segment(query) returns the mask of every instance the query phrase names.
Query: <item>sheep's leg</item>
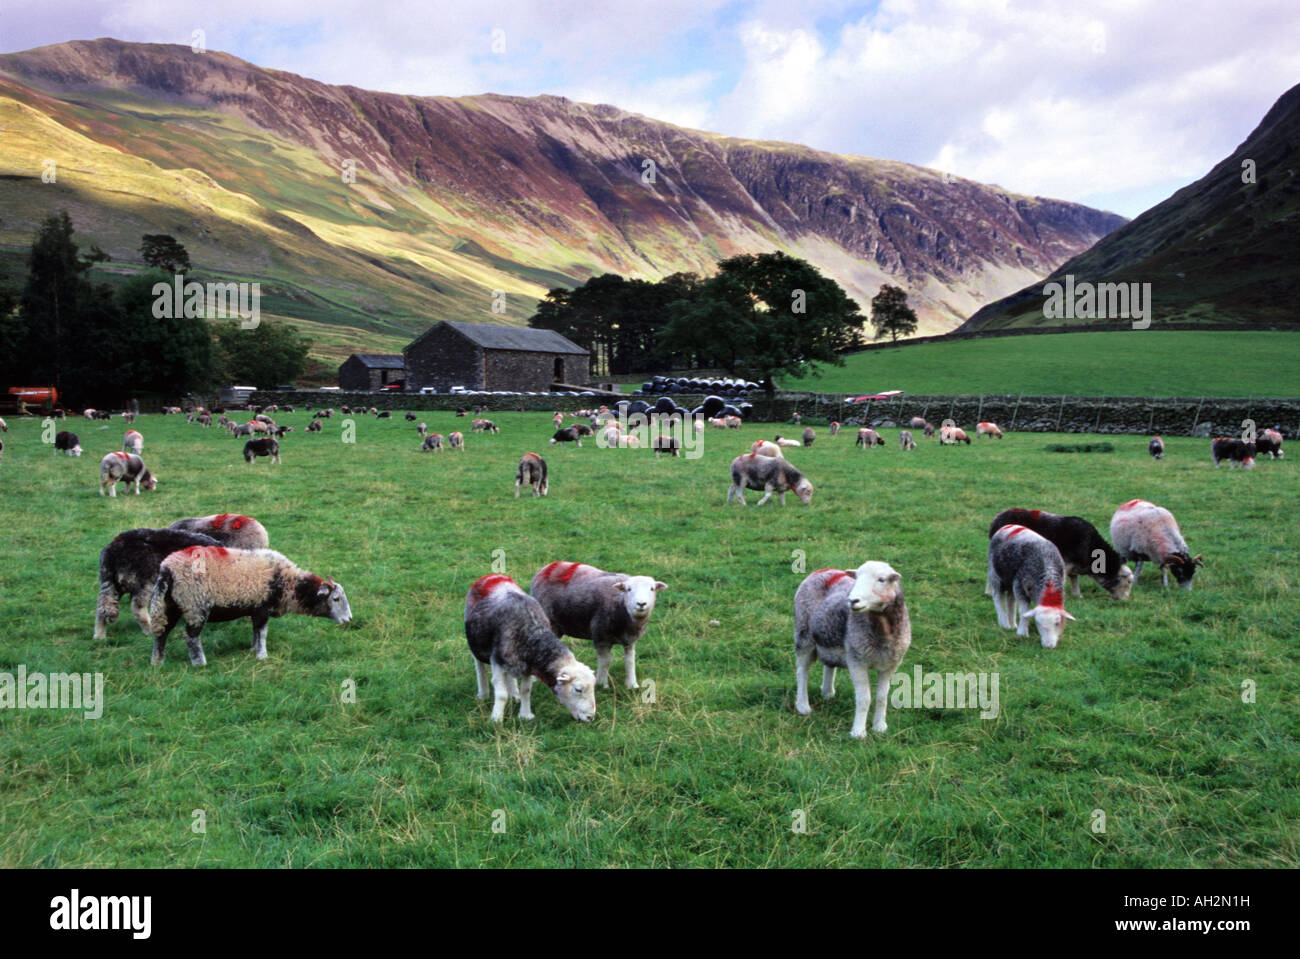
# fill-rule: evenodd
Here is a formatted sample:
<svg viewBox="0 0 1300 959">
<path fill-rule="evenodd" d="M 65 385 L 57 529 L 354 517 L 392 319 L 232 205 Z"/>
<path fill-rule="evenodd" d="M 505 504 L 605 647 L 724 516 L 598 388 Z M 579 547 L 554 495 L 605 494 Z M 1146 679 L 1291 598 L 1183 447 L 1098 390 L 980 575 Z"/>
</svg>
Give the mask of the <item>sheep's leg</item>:
<svg viewBox="0 0 1300 959">
<path fill-rule="evenodd" d="M 477 688 L 476 693 L 476 698 L 481 699 L 487 699 L 489 694 L 488 667 L 475 657 L 472 657 L 474 662 Z"/>
<path fill-rule="evenodd" d="M 159 629 L 156 622 L 154 626 L 154 640 L 151 666 L 158 666 L 163 663 L 168 635 L 179 620 L 179 613 L 175 611 L 169 611 L 164 614 L 165 617 Z"/>
<path fill-rule="evenodd" d="M 255 653 L 257 659 L 262 660 L 267 658 L 266 645 L 266 640 L 269 618 L 269 614 L 256 614 L 252 617 L 253 635 L 251 650 Z"/>
<path fill-rule="evenodd" d="M 530 675 L 519 679 L 517 685 L 519 696 L 520 708 L 519 715 L 521 719 L 526 720 L 534 719 L 534 715 L 531 709 L 531 692 L 534 682 L 534 677 Z"/>
<path fill-rule="evenodd" d="M 809 669 L 816 657 L 815 647 L 811 645 L 801 648 L 796 644 L 796 711 L 801 715 L 807 715 L 811 713 L 807 690 Z"/>
<path fill-rule="evenodd" d="M 612 657 L 612 647 L 608 646 L 597 646 L 597 660 L 598 666 L 596 676 L 596 684 L 600 687 L 607 687 L 610 685 L 609 676 L 609 669 Z"/>
<path fill-rule="evenodd" d="M 521 480 L 517 478 L 515 486 L 515 498 L 520 498 Z M 534 495 L 536 495 L 536 491 L 534 486 Z"/>
<path fill-rule="evenodd" d="M 107 637 L 107 626 L 116 621 L 119 611 L 119 596 L 115 587 L 109 583 L 102 583 L 96 607 L 95 622 L 93 638 L 102 639 Z"/>
<path fill-rule="evenodd" d="M 1079 583 L 1079 577 L 1077 573 L 1069 574 L 1069 580 L 1073 595 L 1078 598 L 1082 598 L 1082 595 Z"/>
<path fill-rule="evenodd" d="M 851 732 L 851 737 L 861 739 L 866 737 L 866 719 L 871 706 L 871 693 L 868 667 L 864 664 L 848 658 L 847 665 L 853 682 L 855 695 L 855 712 Z M 879 733 L 884 731 L 883 724 L 876 728 Z"/>
<path fill-rule="evenodd" d="M 510 698 L 506 672 L 503 667 L 494 662 L 491 665 L 491 677 L 494 693 L 494 703 L 491 715 L 491 722 L 501 723 L 504 719 L 506 705 Z"/>
<path fill-rule="evenodd" d="M 146 634 L 150 634 L 150 617 L 149 610 L 150 594 L 146 592 L 138 592 L 131 598 L 131 608 L 134 618 Z"/>
<path fill-rule="evenodd" d="M 880 668 L 877 672 L 876 705 L 873 720 L 872 729 L 877 733 L 885 733 L 887 729 L 887 724 L 885 720 L 890 684 L 895 670 Z"/>
<path fill-rule="evenodd" d="M 1015 599 L 1017 610 L 1018 620 L 1017 635 L 1027 637 L 1029 634 L 1029 627 L 1030 619 L 1024 615 L 1032 608 L 1026 603 L 1021 602 L 1018 597 Z"/>
<path fill-rule="evenodd" d="M 1162 567 L 1162 588 L 1168 588 L 1168 578 L 1169 574 L 1168 567 Z"/>
<path fill-rule="evenodd" d="M 830 699 L 835 697 L 835 683 L 836 667 L 827 663 L 823 663 L 823 678 L 821 688 L 821 694 L 824 699 Z"/>
<path fill-rule="evenodd" d="M 756 505 L 761 506 L 769 500 L 775 491 L 773 486 L 771 484 L 767 484 L 764 488 L 765 494 L 758 502 Z"/>
<path fill-rule="evenodd" d="M 784 507 L 785 503 L 785 498 L 786 494 L 784 490 L 779 493 L 779 501 L 781 506 Z"/>
<path fill-rule="evenodd" d="M 511 698 L 519 702 L 521 698 L 520 686 L 519 681 L 513 675 L 507 674 L 507 688 Z"/>
<path fill-rule="evenodd" d="M 205 620 L 194 622 L 186 619 L 186 640 L 189 652 L 191 666 L 207 666 L 201 642 L 201 635 Z"/>
<path fill-rule="evenodd" d="M 634 644 L 625 646 L 624 658 L 625 672 L 625 684 L 628 689 L 638 689 L 639 685 L 636 675 L 636 667 L 635 648 Z"/>
<path fill-rule="evenodd" d="M 1140 576 L 1144 560 L 1140 559 L 1137 559 L 1133 568 L 1134 583 L 1136 584 L 1136 582 Z"/>
</svg>

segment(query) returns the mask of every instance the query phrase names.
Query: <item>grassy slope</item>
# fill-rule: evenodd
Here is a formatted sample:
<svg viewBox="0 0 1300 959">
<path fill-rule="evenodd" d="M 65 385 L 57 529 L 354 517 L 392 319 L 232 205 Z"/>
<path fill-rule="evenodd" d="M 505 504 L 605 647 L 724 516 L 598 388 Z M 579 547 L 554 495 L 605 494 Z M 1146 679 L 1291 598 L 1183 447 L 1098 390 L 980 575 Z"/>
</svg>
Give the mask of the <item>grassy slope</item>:
<svg viewBox="0 0 1300 959">
<path fill-rule="evenodd" d="M 1161 331 L 1152 329 L 1123 332 L 1057 334 L 929 343 L 861 353 L 846 358 L 846 366 L 825 368 L 821 377 L 781 381 L 782 387 L 830 392 L 869 392 L 899 388 L 913 394 L 947 394 L 1012 393 L 1084 396 L 1088 395 L 1241 397 L 1246 396 L 1291 397 L 1300 396 L 1300 335 L 1294 333 L 1215 331 Z"/>
<path fill-rule="evenodd" d="M 814 507 L 724 508 L 726 462 L 766 427 L 707 436 L 703 460 L 653 460 L 643 452 L 548 448 L 545 414 L 498 414 L 501 436 L 470 437 L 466 454 L 421 455 L 410 424 L 359 418 L 354 445 L 341 444 L 337 417 L 320 437 L 302 434 L 307 415 L 291 414 L 282 467 L 239 462 L 237 440 L 166 417 L 142 417 L 148 461 L 162 478 L 157 493 L 106 500 L 95 494 L 97 461 L 121 436 L 78 421 L 86 458 L 63 460 L 39 443 L 38 423 L 11 419 L 2 468 L 12 478 L 0 509 L 0 594 L 6 598 L 0 669 L 103 671 L 109 704 L 98 722 L 67 712 L 0 711 L 0 866 L 283 865 L 1276 866 L 1300 864 L 1297 689 L 1298 475 L 1290 461 L 1265 462 L 1252 472 L 1212 470 L 1205 441 L 1170 438 L 1165 462 L 1150 461 L 1141 438 L 1118 439 L 1113 455 L 1052 455 L 1041 449 L 1055 437 L 1022 434 L 958 449 L 855 451 L 845 435 L 792 455 L 819 486 Z M 600 694 L 597 722 L 580 727 L 543 687 L 535 697 L 536 722 L 492 726 L 478 701 L 461 623 L 465 590 L 501 549 L 509 573 L 525 582 L 544 562 L 563 557 L 657 576 L 670 584 L 640 649 L 640 679 L 657 683 L 657 703 L 621 689 Z M 103 642 L 90 640 L 98 550 L 119 530 L 230 509 L 262 518 L 275 548 L 346 585 L 357 620 L 348 628 L 295 616 L 271 624 L 267 662 L 250 659 L 246 622 L 209 627 L 207 669 L 190 669 L 178 634 L 161 669 L 149 668 L 149 644 L 126 613 Z M 883 557 L 904 574 L 915 639 L 903 667 L 999 673 L 1001 716 L 982 722 L 973 711 L 891 710 L 887 735 L 851 741 L 852 689 L 841 675 L 838 697 L 805 719 L 794 714 L 790 600 L 802 575 L 792 572 L 792 551 L 805 550 L 807 570 Z M 1194 592 L 1161 592 L 1149 568 L 1130 603 L 1116 605 L 1089 582 L 1059 650 L 998 630 L 984 588 L 987 520 L 1001 507 L 1041 505 L 1106 523 L 1114 507 L 1138 495 L 1171 507 L 1206 566 Z M 527 448 L 546 450 L 554 482 L 548 500 L 510 498 L 515 460 Z M 429 427 L 446 433 L 467 421 L 428 413 Z M 807 811 L 808 834 L 791 832 L 795 809 Z M 193 810 L 206 810 L 207 834 L 191 832 Z M 1243 680 L 1257 683 L 1257 703 L 1241 703 Z M 346 679 L 356 680 L 357 703 L 340 702 Z M 1091 831 L 1093 809 L 1106 812 L 1106 833 Z M 506 834 L 492 833 L 493 810 L 505 811 Z"/>
</svg>

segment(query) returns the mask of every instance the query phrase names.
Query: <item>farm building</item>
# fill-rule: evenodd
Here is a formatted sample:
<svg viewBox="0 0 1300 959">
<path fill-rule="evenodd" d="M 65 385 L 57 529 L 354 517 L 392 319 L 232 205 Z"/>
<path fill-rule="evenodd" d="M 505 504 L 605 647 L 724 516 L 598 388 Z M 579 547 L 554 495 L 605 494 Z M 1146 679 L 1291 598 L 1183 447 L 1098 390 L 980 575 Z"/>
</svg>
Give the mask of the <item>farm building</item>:
<svg viewBox="0 0 1300 959">
<path fill-rule="evenodd" d="M 432 387 L 443 393 L 454 386 L 462 386 L 469 390 L 547 392 L 553 383 L 584 384 L 590 377 L 590 354 L 557 332 L 550 330 L 444 321 L 432 327 L 404 349 L 408 391 Z"/>
<path fill-rule="evenodd" d="M 342 390 L 377 390 L 386 385 L 404 381 L 406 374 L 403 356 L 399 354 L 353 354 L 339 367 L 338 384 Z"/>
</svg>

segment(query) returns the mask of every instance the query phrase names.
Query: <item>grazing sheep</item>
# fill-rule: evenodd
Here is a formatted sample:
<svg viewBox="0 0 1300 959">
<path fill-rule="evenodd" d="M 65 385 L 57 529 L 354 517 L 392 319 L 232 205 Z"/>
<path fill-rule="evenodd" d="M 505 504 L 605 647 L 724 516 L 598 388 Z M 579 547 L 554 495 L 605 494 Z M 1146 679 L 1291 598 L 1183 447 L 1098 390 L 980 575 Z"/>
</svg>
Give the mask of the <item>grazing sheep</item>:
<svg viewBox="0 0 1300 959">
<path fill-rule="evenodd" d="M 426 423 L 422 421 L 417 426 L 417 432 L 422 438 L 426 436 L 428 432 L 427 425 Z"/>
<path fill-rule="evenodd" d="M 143 443 L 143 436 L 137 431 L 131 430 L 124 435 L 123 451 L 139 455 L 142 451 Z"/>
<path fill-rule="evenodd" d="M 1136 499 L 1123 504 L 1113 516 L 1110 525 L 1110 535 L 1116 549 L 1125 559 L 1134 561 L 1133 573 L 1135 583 L 1140 574 L 1143 563 L 1148 560 L 1159 563 L 1162 570 L 1162 584 L 1167 589 L 1169 571 L 1173 573 L 1181 589 L 1190 590 L 1196 569 L 1204 565 L 1200 554 L 1192 558 L 1172 513 L 1147 501 Z"/>
<path fill-rule="evenodd" d="M 921 416 L 915 416 L 909 422 L 909 427 L 913 430 L 922 430 L 924 438 L 932 437 L 935 433 L 935 427 Z"/>
<path fill-rule="evenodd" d="M 211 426 L 212 422 L 212 418 L 210 413 L 205 412 L 198 416 L 198 422 L 200 426 L 207 428 Z"/>
<path fill-rule="evenodd" d="M 940 431 L 939 440 L 941 445 L 955 445 L 963 442 L 967 445 L 971 444 L 970 438 L 961 428 L 957 427 L 941 426 Z"/>
<path fill-rule="evenodd" d="M 404 415 L 405 420 L 409 422 L 415 422 L 418 417 L 412 412 L 407 411 Z"/>
<path fill-rule="evenodd" d="M 277 438 L 281 438 L 288 433 L 294 431 L 294 427 L 290 426 L 282 426 L 279 425 L 272 427 L 270 431 L 271 435 Z"/>
<path fill-rule="evenodd" d="M 535 677 L 544 681 L 576 720 L 586 723 L 595 717 L 595 676 L 554 634 L 538 600 L 524 593 L 512 579 L 503 575 L 487 575 L 477 580 L 467 593 L 465 608 L 465 635 L 475 662 L 478 698 L 485 699 L 489 694 L 488 669 L 494 698 L 491 720 L 497 723 L 504 721 L 505 707 L 512 695 L 518 695 L 520 719 L 534 719 L 530 703 L 531 688 Z"/>
<path fill-rule="evenodd" d="M 1076 619 L 1063 609 L 1065 566 L 1059 550 L 1047 539 L 1020 524 L 1001 527 L 989 540 L 987 593 L 993 598 L 999 625 L 1004 628 L 1015 628 L 1019 636 L 1028 636 L 1028 621 L 1035 620 L 1043 648 L 1054 649 L 1063 635 L 1064 621 Z"/>
<path fill-rule="evenodd" d="M 273 438 L 250 439 L 243 447 L 243 457 L 246 463 L 252 464 L 256 457 L 269 456 L 272 463 L 280 464 L 279 442 Z"/>
<path fill-rule="evenodd" d="M 392 414 L 390 410 L 376 411 L 372 410 L 377 419 L 387 418 L 391 418 Z"/>
<path fill-rule="evenodd" d="M 191 530 L 139 528 L 120 533 L 101 551 L 99 565 L 99 594 L 96 608 L 93 638 L 106 639 L 108 626 L 117 621 L 121 596 L 130 594 L 132 613 L 143 631 L 150 635 L 149 602 L 163 560 L 174 551 L 192 546 L 214 546 L 221 545 L 216 539 Z"/>
<path fill-rule="evenodd" d="M 709 426 L 720 429 L 726 429 L 728 426 L 727 421 L 725 417 L 710 417 L 707 421 Z"/>
<path fill-rule="evenodd" d="M 816 436 L 815 430 L 811 427 L 803 429 L 802 438 L 803 446 L 808 447 L 812 446 Z"/>
<path fill-rule="evenodd" d="M 1267 455 L 1274 459 L 1284 458 L 1284 452 L 1282 448 L 1283 436 L 1279 430 L 1268 428 L 1258 433 L 1256 443 L 1258 456 Z"/>
<path fill-rule="evenodd" d="M 900 449 L 904 451 L 916 450 L 916 444 L 912 435 L 909 431 L 904 430 L 899 432 L 899 441 Z"/>
<path fill-rule="evenodd" d="M 762 490 L 765 494 L 756 505 L 762 506 L 775 492 L 780 495 L 781 506 L 785 506 L 785 493 L 792 490 L 803 504 L 810 505 L 814 487 L 799 470 L 782 458 L 776 458 L 750 453 L 735 457 L 730 466 L 732 484 L 728 491 L 726 501 L 738 500 L 742 506 L 746 505 L 744 489 Z"/>
<path fill-rule="evenodd" d="M 1163 459 L 1165 450 L 1163 440 L 1158 436 L 1151 439 L 1148 445 L 1148 451 L 1152 458 L 1156 460 Z"/>
<path fill-rule="evenodd" d="M 251 437 L 254 431 L 253 426 L 247 423 L 243 424 L 236 424 L 232 422 L 229 426 L 229 430 L 232 436 L 236 438 Z"/>
<path fill-rule="evenodd" d="M 742 417 L 734 415 L 728 415 L 724 417 L 726 425 L 728 429 L 739 429 L 743 426 L 743 421 Z"/>
<path fill-rule="evenodd" d="M 649 577 L 607 572 L 590 565 L 557 561 L 549 564 L 538 572 L 532 580 L 529 592 L 540 603 L 557 637 L 571 636 L 591 640 L 596 647 L 598 664 L 595 679 L 597 686 L 608 686 L 612 646 L 619 645 L 624 647 L 625 683 L 628 689 L 639 689 L 635 668 L 635 645 L 644 632 L 655 606 L 656 592 L 666 588 L 666 584 Z"/>
<path fill-rule="evenodd" d="M 796 448 L 803 445 L 800 440 L 788 439 L 782 437 L 778 435 L 774 437 L 772 442 L 776 443 L 779 447 L 786 448 Z"/>
<path fill-rule="evenodd" d="M 486 419 L 474 419 L 472 425 L 472 432 L 489 432 L 495 434 L 499 434 L 499 429 L 493 421 Z"/>
<path fill-rule="evenodd" d="M 448 434 L 447 438 L 449 449 L 465 451 L 464 437 L 462 432 L 458 431 L 454 431 Z"/>
<path fill-rule="evenodd" d="M 855 712 L 850 734 L 855 738 L 866 738 L 866 716 L 871 706 L 869 669 L 877 669 L 876 704 L 872 728 L 877 733 L 887 732 L 886 713 L 890 682 L 911 643 L 910 622 L 901 584 L 901 575 L 885 562 L 868 561 L 855 570 L 823 569 L 810 574 L 798 587 L 794 599 L 796 676 L 796 710 L 801 716 L 811 713 L 807 692 L 808 671 L 814 660 L 823 662 L 822 696 L 828 699 L 833 697 L 835 668 L 848 668 L 855 690 Z"/>
<path fill-rule="evenodd" d="M 551 445 L 562 443 L 574 442 L 580 449 L 582 445 L 581 440 L 581 434 L 578 426 L 573 426 L 557 430 L 554 434 L 550 441 Z"/>
<path fill-rule="evenodd" d="M 1217 438 L 1212 441 L 1212 457 L 1216 470 L 1222 460 L 1228 460 L 1231 468 L 1239 467 L 1246 468 L 1252 468 L 1256 465 L 1255 460 L 1257 449 L 1255 443 L 1249 443 L 1237 438 Z"/>
<path fill-rule="evenodd" d="M 56 434 L 54 445 L 54 449 L 56 453 L 63 452 L 67 455 L 75 457 L 81 457 L 82 451 L 77 434 L 65 430 Z"/>
<path fill-rule="evenodd" d="M 531 486 L 534 496 L 546 496 L 548 492 L 548 474 L 547 465 L 543 458 L 536 453 L 528 452 L 521 457 L 517 470 L 515 486 L 515 498 L 519 498 L 521 486 L 526 483 Z"/>
<path fill-rule="evenodd" d="M 990 538 L 1002 527 L 1015 524 L 1020 525 L 1044 537 L 1059 550 L 1074 596 L 1081 597 L 1079 573 L 1088 574 L 1116 600 L 1128 600 L 1133 584 L 1133 571 L 1089 521 L 1077 516 L 1063 516 L 1039 510 L 1012 508 L 998 513 L 989 527 Z"/>
<path fill-rule="evenodd" d="M 323 432 L 323 425 L 321 420 L 317 419 L 313 419 L 309 424 L 306 429 L 307 432 Z"/>
<path fill-rule="evenodd" d="M 662 453 L 668 453 L 675 457 L 679 456 L 680 444 L 679 440 L 671 436 L 660 436 L 655 437 L 652 441 L 652 448 L 657 460 Z"/>
<path fill-rule="evenodd" d="M 1003 439 L 1003 434 L 997 424 L 990 422 L 979 422 L 976 427 L 977 431 L 977 438 L 985 436 L 995 437 L 999 439 Z"/>
<path fill-rule="evenodd" d="M 269 537 L 263 525 L 255 519 L 241 514 L 222 513 L 208 516 L 182 519 L 171 524 L 170 529 L 198 533 L 213 538 L 220 545 L 241 549 L 263 549 L 269 547 Z"/>
<path fill-rule="evenodd" d="M 829 429 L 831 437 L 835 437 L 841 429 L 841 424 L 837 421 L 832 421 L 829 425 Z"/>
<path fill-rule="evenodd" d="M 420 447 L 421 451 L 426 451 L 441 452 L 443 449 L 443 435 L 439 433 L 434 433 L 425 435 Z"/>
<path fill-rule="evenodd" d="M 775 458 L 783 458 L 783 454 L 780 447 L 775 443 L 765 440 L 757 440 L 751 446 L 751 452 L 760 456 Z"/>
<path fill-rule="evenodd" d="M 116 497 L 116 484 L 121 481 L 134 486 L 135 495 L 139 495 L 141 486 L 150 491 L 156 488 L 157 480 L 145 466 L 142 460 L 138 455 L 121 452 L 112 452 L 104 456 L 101 461 L 100 495 L 104 496 L 107 489 L 109 496 Z"/>
<path fill-rule="evenodd" d="M 868 428 L 860 428 L 857 432 L 857 437 L 854 445 L 862 447 L 864 451 L 874 446 L 882 446 L 886 445 L 884 440 L 874 429 Z"/>
<path fill-rule="evenodd" d="M 553 429 L 558 430 L 562 427 L 564 419 L 564 415 L 557 410 L 552 417 Z"/>
<path fill-rule="evenodd" d="M 207 621 L 223 622 L 250 617 L 253 629 L 252 650 L 258 659 L 266 659 L 266 635 L 269 618 L 291 613 L 328 618 L 345 625 L 353 617 L 342 585 L 298 568 L 283 555 L 270 549 L 243 550 L 217 546 L 192 546 L 170 554 L 162 562 L 149 604 L 150 630 L 155 640 L 151 665 L 161 665 L 169 632 L 183 618 L 191 666 L 207 665 L 200 638 Z"/>
</svg>

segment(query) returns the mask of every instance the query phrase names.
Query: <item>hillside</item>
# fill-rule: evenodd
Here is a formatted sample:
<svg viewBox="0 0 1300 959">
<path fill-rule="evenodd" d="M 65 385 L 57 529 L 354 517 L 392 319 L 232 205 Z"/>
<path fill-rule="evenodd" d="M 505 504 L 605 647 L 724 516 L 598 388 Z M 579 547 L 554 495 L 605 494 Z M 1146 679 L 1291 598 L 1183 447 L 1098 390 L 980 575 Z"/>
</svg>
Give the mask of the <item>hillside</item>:
<svg viewBox="0 0 1300 959">
<path fill-rule="evenodd" d="M 0 247 L 11 273 L 43 214 L 68 207 L 82 240 L 103 246 L 117 271 L 136 268 L 141 234 L 171 232 L 188 247 L 197 269 L 208 274 L 262 281 L 271 313 L 361 330 L 373 348 L 391 348 L 438 318 L 523 323 L 544 291 L 609 271 L 655 279 L 679 270 L 709 272 L 721 256 L 778 249 L 807 259 L 845 286 L 864 308 L 884 281 L 908 287 L 926 334 L 948 330 L 981 305 L 1044 275 L 1124 222 L 1123 218 L 1070 203 L 1020 195 L 902 163 L 828 154 L 797 145 L 749 141 L 681 128 L 608 106 L 582 104 L 551 96 L 409 97 L 326 84 L 251 64 L 220 52 L 194 53 L 187 47 L 98 40 L 55 45 L 0 57 Z M 505 317 L 491 312 L 493 290 L 508 294 Z M 46 160 L 56 163 L 56 183 L 40 179 Z M 647 161 L 654 161 L 654 183 L 643 182 Z"/>
<path fill-rule="evenodd" d="M 1296 321 L 1295 304 L 1300 294 L 1300 275 L 1295 254 L 1300 248 L 1300 84 L 1283 94 L 1241 146 L 1202 177 L 1053 271 L 1052 279 L 1072 274 L 1076 281 L 1151 283 L 1152 320 L 1226 322 L 1255 326 Z M 1090 325 L 1088 320 L 1044 319 L 1043 281 L 1036 281 L 1017 293 L 982 308 L 959 328 L 963 331 L 1024 326 L 1073 324 Z"/>
</svg>

